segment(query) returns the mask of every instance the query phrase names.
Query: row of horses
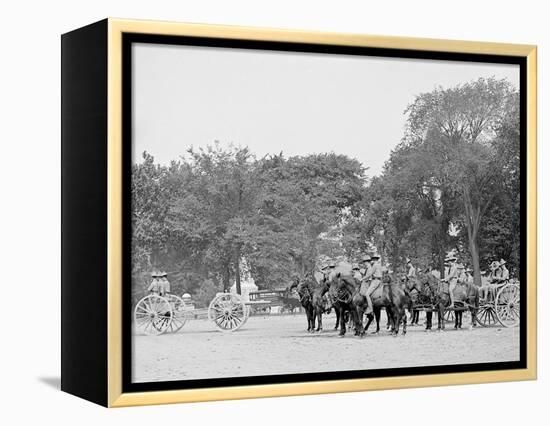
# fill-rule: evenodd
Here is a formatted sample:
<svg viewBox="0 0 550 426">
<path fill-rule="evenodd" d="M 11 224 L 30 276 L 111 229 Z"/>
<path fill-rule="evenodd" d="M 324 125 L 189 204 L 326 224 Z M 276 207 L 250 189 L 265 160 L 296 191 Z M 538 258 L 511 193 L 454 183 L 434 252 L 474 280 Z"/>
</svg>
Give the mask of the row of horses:
<svg viewBox="0 0 550 426">
<path fill-rule="evenodd" d="M 455 328 L 461 328 L 463 311 L 470 310 L 472 320 L 471 327 L 477 326 L 477 313 L 479 305 L 479 289 L 471 283 L 462 283 L 456 286 L 454 292 L 455 306 L 451 306 L 451 301 L 448 283 L 441 281 L 429 273 L 420 273 L 414 278 L 410 279 L 402 274 L 385 273 L 379 287 L 371 296 L 374 312 L 366 316 L 367 324 L 363 324 L 368 304 L 366 297 L 360 293 L 361 282 L 351 275 L 339 272 L 329 279 L 325 277 L 317 281 L 313 274 L 307 274 L 302 278 L 297 277 L 287 290 L 296 289 L 301 303 L 305 310 L 308 324 L 308 332 L 321 332 L 323 328 L 323 315 L 334 309 L 336 314 L 336 329 L 340 328 L 339 335 L 345 336 L 348 326 L 354 330 L 356 336 L 364 337 L 373 320 L 377 321 L 375 334 L 380 330 L 380 320 L 381 310 L 385 309 L 392 334 L 397 335 L 402 327 L 402 333 L 407 334 L 407 310 L 411 316 L 411 324 L 418 324 L 420 310 L 426 310 L 426 330 L 432 329 L 433 312 L 437 312 L 438 330 L 445 329 L 445 313 L 449 308 L 455 310 Z"/>
</svg>

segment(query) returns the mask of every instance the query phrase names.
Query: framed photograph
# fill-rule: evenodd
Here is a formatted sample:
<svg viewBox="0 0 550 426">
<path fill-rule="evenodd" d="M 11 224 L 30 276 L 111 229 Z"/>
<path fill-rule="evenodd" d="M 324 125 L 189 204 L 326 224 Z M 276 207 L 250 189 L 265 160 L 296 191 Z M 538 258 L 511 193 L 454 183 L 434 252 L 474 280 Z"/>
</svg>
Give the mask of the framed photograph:
<svg viewBox="0 0 550 426">
<path fill-rule="evenodd" d="M 536 46 L 310 32 L 144 21 L 108 19 L 62 35 L 62 390 L 106 406 L 120 406 L 536 379 Z"/>
</svg>

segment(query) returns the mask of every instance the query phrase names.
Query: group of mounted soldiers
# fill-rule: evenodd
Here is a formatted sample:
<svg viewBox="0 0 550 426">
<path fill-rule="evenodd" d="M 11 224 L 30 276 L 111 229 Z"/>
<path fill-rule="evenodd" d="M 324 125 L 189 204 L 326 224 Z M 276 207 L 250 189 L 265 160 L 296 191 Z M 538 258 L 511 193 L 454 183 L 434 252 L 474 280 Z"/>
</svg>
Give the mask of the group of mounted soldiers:
<svg viewBox="0 0 550 426">
<path fill-rule="evenodd" d="M 444 328 L 440 318 L 446 308 L 458 306 L 472 311 L 474 318 L 480 298 L 490 297 L 498 287 L 509 279 L 509 272 L 503 259 L 491 263 L 489 276 L 485 271 L 481 271 L 482 287 L 475 287 L 471 269 L 458 261 L 457 255 L 449 253 L 444 260 L 445 268 L 442 279 L 438 270 L 425 267 L 415 268 L 411 259 L 406 258 L 406 268 L 394 273 L 390 264 L 382 265 L 380 254 L 375 253 L 368 255 L 364 255 L 359 262 L 351 265 L 351 271 L 334 261 L 329 261 L 316 270 L 322 274 L 322 279 L 312 277 L 316 274 L 307 274 L 303 279 L 299 279 L 289 288 L 296 288 L 308 316 L 308 330 L 313 332 L 316 317 L 319 324 L 316 331 L 322 329 L 322 312 L 328 312 L 333 306 L 337 314 L 337 327 L 344 312 L 354 316 L 358 326 L 362 327 L 363 313 L 370 319 L 362 334 L 375 316 L 378 324 L 381 307 L 386 308 L 394 333 L 398 332 L 401 322 L 405 334 L 407 318 L 405 308 L 418 322 L 418 312 L 414 313 L 412 293 L 423 293 L 432 295 L 432 301 L 428 303 L 434 308 L 427 311 L 427 328 L 431 328 L 432 310 L 438 313 L 438 328 Z M 462 327 L 462 316 L 461 312 L 456 315 L 458 320 L 454 327 Z M 382 283 L 395 285 L 380 288 Z M 373 294 L 377 305 L 373 307 Z M 340 333 L 345 334 L 345 326 Z M 348 296 L 338 296 L 344 293 Z"/>
</svg>

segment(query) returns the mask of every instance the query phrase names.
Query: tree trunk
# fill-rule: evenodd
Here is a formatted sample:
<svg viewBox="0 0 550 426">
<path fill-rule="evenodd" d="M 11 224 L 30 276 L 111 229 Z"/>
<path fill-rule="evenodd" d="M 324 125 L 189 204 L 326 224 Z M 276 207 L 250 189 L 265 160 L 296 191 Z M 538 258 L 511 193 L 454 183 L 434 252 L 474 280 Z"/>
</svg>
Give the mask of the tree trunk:
<svg viewBox="0 0 550 426">
<path fill-rule="evenodd" d="M 235 277 L 236 289 L 236 293 L 240 295 L 241 293 L 241 285 L 240 264 L 240 250 L 236 249 L 235 269 Z"/>
<path fill-rule="evenodd" d="M 474 282 L 476 286 L 481 286 L 481 277 L 479 259 L 479 250 L 478 246 L 477 237 L 478 226 L 474 224 L 467 227 L 469 228 L 474 228 L 468 231 L 469 237 L 469 247 L 472 260 L 472 265 L 474 273 Z"/>
<path fill-rule="evenodd" d="M 223 291 L 225 292 L 229 292 L 230 286 L 230 265 L 228 261 L 226 261 L 224 266 L 223 281 Z"/>
</svg>

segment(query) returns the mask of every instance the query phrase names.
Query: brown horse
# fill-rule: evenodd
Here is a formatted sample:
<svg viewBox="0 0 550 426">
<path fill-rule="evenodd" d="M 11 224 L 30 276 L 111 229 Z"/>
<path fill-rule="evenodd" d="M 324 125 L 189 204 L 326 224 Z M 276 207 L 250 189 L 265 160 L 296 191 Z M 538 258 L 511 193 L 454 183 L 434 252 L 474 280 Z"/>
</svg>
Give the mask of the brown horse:
<svg viewBox="0 0 550 426">
<path fill-rule="evenodd" d="M 327 294 L 330 288 L 330 282 L 324 278 L 319 285 L 315 287 L 312 293 L 312 300 L 314 320 L 314 325 L 317 318 L 317 327 L 316 331 L 321 332 L 323 328 L 322 317 L 324 313 L 329 313 L 332 307 L 331 304 L 327 298 Z M 337 326 L 338 324 L 339 318 L 337 315 Z"/>
<path fill-rule="evenodd" d="M 354 297 L 358 290 L 356 280 L 351 276 L 338 273 L 330 283 L 330 287 L 329 291 L 333 302 L 333 306 L 337 313 L 338 319 L 339 317 L 340 329 L 339 336 L 343 337 L 346 332 L 346 315 L 350 316 L 352 321 L 355 326 L 355 335 L 360 336 L 362 329 L 362 322 L 358 317 L 357 309 L 353 302 Z"/>
<path fill-rule="evenodd" d="M 403 334 L 406 334 L 406 316 L 405 309 L 408 305 L 409 299 L 402 288 L 400 283 L 393 281 L 390 274 L 384 274 L 379 287 L 372 293 L 371 298 L 373 306 L 373 313 L 377 323 L 377 333 L 379 330 L 379 321 L 381 308 L 385 308 L 392 331 L 394 335 L 398 334 L 401 322 L 403 325 Z M 369 318 L 365 328 L 362 327 L 362 321 L 363 315 L 368 305 L 366 297 L 358 292 L 354 295 L 353 302 L 356 308 L 361 328 L 360 335 L 364 336 L 368 327 L 372 321 L 372 314 Z"/>
<path fill-rule="evenodd" d="M 462 328 L 462 318 L 464 310 L 469 310 L 472 318 L 471 327 L 476 327 L 477 323 L 477 313 L 479 306 L 479 295 L 478 288 L 473 284 L 465 283 L 457 284 L 454 290 L 455 306 L 451 306 L 449 288 L 449 284 L 439 280 L 430 273 L 420 273 L 416 279 L 410 281 L 407 285 L 409 291 L 415 289 L 418 293 L 418 303 L 429 307 L 426 311 L 426 330 L 430 330 L 432 326 L 433 311 L 436 311 L 438 315 L 438 330 L 445 330 L 445 322 L 444 315 L 446 310 L 451 309 L 455 311 L 455 320 L 454 329 Z"/>
<path fill-rule="evenodd" d="M 307 330 L 309 332 L 314 332 L 315 326 L 315 316 L 313 304 L 313 295 L 315 288 L 315 280 L 307 274 L 306 275 L 303 280 L 298 277 L 295 278 L 292 283 L 287 289 L 289 292 L 294 289 L 297 291 L 301 305 L 302 305 L 305 311 L 308 325 Z"/>
</svg>

